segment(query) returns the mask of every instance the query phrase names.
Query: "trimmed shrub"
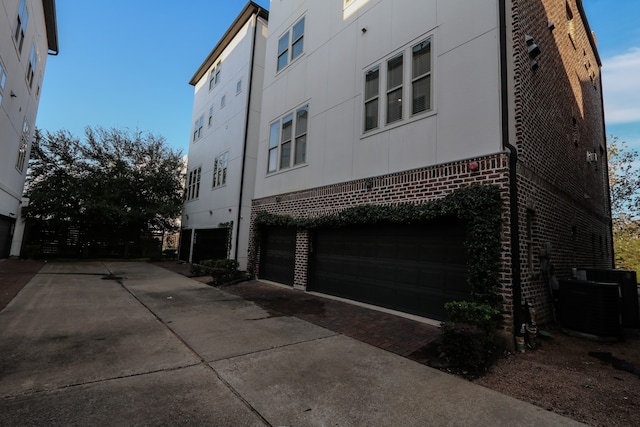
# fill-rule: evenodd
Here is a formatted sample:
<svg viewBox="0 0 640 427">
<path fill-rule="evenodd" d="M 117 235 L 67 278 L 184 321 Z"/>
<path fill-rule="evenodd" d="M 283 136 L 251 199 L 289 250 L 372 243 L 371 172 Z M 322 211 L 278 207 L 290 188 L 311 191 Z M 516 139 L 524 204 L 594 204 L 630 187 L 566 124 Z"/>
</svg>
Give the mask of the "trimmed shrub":
<svg viewBox="0 0 640 427">
<path fill-rule="evenodd" d="M 242 271 L 238 270 L 239 264 L 236 260 L 230 259 L 220 259 L 216 260 L 204 260 L 197 264 L 191 264 L 191 274 L 194 276 L 212 276 L 213 280 L 212 285 L 217 286 L 246 278 L 246 273 Z"/>
</svg>

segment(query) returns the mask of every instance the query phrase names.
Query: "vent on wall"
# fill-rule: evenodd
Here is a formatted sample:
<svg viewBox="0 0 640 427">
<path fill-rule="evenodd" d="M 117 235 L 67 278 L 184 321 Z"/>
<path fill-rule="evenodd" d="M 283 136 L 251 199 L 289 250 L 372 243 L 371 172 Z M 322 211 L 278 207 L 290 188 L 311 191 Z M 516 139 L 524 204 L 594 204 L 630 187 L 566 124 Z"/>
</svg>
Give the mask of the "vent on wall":
<svg viewBox="0 0 640 427">
<path fill-rule="evenodd" d="M 586 155 L 586 161 L 589 163 L 597 162 L 598 160 L 598 154 L 595 152 L 587 152 Z"/>
</svg>

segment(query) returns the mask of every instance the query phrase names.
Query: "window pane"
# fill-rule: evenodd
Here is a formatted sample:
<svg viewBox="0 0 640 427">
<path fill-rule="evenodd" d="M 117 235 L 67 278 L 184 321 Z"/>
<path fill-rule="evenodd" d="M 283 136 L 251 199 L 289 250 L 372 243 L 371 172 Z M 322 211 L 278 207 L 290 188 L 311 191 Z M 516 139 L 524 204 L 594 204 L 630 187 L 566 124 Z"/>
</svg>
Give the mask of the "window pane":
<svg viewBox="0 0 640 427">
<path fill-rule="evenodd" d="M 279 55 L 288 49 L 289 43 L 289 34 L 288 32 L 279 40 L 278 45 L 278 53 Z"/>
<path fill-rule="evenodd" d="M 281 141 L 284 142 L 291 140 L 292 136 L 292 128 L 293 114 L 289 114 L 283 119 L 282 126 L 282 136 Z"/>
<path fill-rule="evenodd" d="M 430 86 L 431 76 L 429 75 L 427 76 L 415 81 L 413 84 L 412 115 L 420 112 L 425 111 L 431 108 L 430 101 Z"/>
<path fill-rule="evenodd" d="M 279 140 L 278 141 L 279 133 L 279 122 L 278 122 L 271 124 L 270 133 L 269 144 L 269 148 L 272 148 L 277 147 Z"/>
<path fill-rule="evenodd" d="M 379 109 L 378 106 L 378 100 L 377 98 L 365 104 L 365 131 L 377 128 L 378 126 Z"/>
<path fill-rule="evenodd" d="M 290 142 L 286 142 L 281 145 L 280 167 L 280 169 L 289 168 L 291 164 L 291 144 Z"/>
<path fill-rule="evenodd" d="M 274 148 L 269 150 L 268 167 L 268 172 L 272 172 L 276 171 L 277 165 L 277 148 Z"/>
<path fill-rule="evenodd" d="M 308 106 L 305 106 L 297 111 L 296 116 L 296 136 L 299 136 L 307 132 L 308 116 Z"/>
<path fill-rule="evenodd" d="M 300 164 L 306 162 L 306 142 L 308 136 L 304 135 L 297 138 L 295 142 L 295 157 L 294 164 Z"/>
<path fill-rule="evenodd" d="M 392 89 L 398 86 L 401 86 L 403 82 L 403 55 L 399 55 L 399 56 L 388 61 L 387 85 L 387 89 Z"/>
<path fill-rule="evenodd" d="M 417 45 L 413 49 L 413 64 L 412 77 L 415 78 L 427 73 L 431 72 L 431 47 L 430 38 Z"/>
<path fill-rule="evenodd" d="M 288 61 L 288 52 L 286 49 L 285 52 L 281 54 L 278 58 L 278 62 L 277 69 L 278 71 L 285 67 L 287 65 Z"/>
<path fill-rule="evenodd" d="M 388 93 L 387 104 L 387 123 L 391 123 L 402 119 L 402 88 L 395 90 Z"/>
<path fill-rule="evenodd" d="M 379 93 L 379 68 L 376 68 L 366 73 L 365 82 L 365 100 L 368 100 L 378 95 Z"/>
<path fill-rule="evenodd" d="M 292 36 L 292 40 L 295 41 L 299 38 L 304 34 L 305 18 L 303 18 L 299 21 L 293 27 Z"/>
<path fill-rule="evenodd" d="M 298 57 L 303 51 L 303 46 L 304 38 L 301 38 L 295 42 L 292 47 L 292 60 Z"/>
</svg>

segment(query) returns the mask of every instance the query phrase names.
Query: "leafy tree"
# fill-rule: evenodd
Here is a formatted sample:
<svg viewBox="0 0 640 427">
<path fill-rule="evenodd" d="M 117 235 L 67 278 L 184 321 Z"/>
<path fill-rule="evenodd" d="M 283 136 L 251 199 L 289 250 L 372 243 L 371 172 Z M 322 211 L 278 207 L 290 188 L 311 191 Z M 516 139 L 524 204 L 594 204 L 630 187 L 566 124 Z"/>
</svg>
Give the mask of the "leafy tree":
<svg viewBox="0 0 640 427">
<path fill-rule="evenodd" d="M 24 214 L 28 220 L 45 223 L 50 229 L 65 225 L 71 225 L 80 229 L 88 236 L 109 235 L 127 242 L 154 231 L 174 231 L 177 227 L 176 220 L 180 213 L 182 202 L 183 165 L 182 154 L 167 147 L 164 138 L 152 134 L 125 130 L 86 127 L 84 142 L 64 130 L 51 133 L 37 130 L 26 185 L 26 196 L 30 198 L 30 203 Z"/>
<path fill-rule="evenodd" d="M 613 233 L 616 267 L 634 270 L 640 273 L 640 159 L 637 151 L 629 147 L 625 141 L 621 141 L 615 136 L 611 136 L 608 140 L 609 174 L 613 223 Z"/>
</svg>

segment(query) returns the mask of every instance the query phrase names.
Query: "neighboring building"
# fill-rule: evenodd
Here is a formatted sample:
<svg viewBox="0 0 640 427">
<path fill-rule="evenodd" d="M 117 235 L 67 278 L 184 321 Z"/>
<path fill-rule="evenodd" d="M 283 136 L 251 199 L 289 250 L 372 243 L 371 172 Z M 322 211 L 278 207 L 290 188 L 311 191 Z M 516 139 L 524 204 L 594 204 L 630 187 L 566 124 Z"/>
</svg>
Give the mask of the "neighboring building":
<svg viewBox="0 0 640 427">
<path fill-rule="evenodd" d="M 251 205 L 255 180 L 258 134 L 259 128 L 268 16 L 268 11 L 253 2 L 249 2 L 194 75 L 190 82 L 195 88 L 191 140 L 189 148 L 180 249 L 180 259 L 192 262 L 208 259 L 232 258 L 238 260 L 242 268 L 246 268 Z"/>
<path fill-rule="evenodd" d="M 280 0 L 271 2 L 265 65 L 263 102 L 252 218 L 263 212 L 296 218 L 318 218 L 357 205 L 419 204 L 444 197 L 470 184 L 493 185 L 500 191 L 503 204 L 499 276 L 507 331 L 512 333 L 523 321 L 518 307 L 526 300 L 535 305 L 540 323 L 552 318 L 547 265 L 553 265 L 557 277 L 569 277 L 575 267 L 612 267 L 613 262 L 600 63 L 594 39 L 587 22 L 581 0 L 336 0 L 328 1 Z M 421 224 L 356 225 L 341 228 L 261 225 L 253 221 L 249 265 L 256 277 L 441 320 L 445 318 L 443 302 L 470 298 L 471 291 L 466 283 L 468 224 L 449 216 Z M 203 188 L 207 189 L 211 161 L 202 156 Z M 206 116 L 207 102 L 199 102 L 195 117 Z"/>
<path fill-rule="evenodd" d="M 20 213 L 20 206 L 33 136 L 47 58 L 47 54 L 58 55 L 57 25 L 54 0 L 11 0 L 0 3 L 0 148 L 2 155 L 0 159 L 0 259 L 8 256 L 17 219 Z M 12 253 L 20 251 L 19 245 Z"/>
</svg>

